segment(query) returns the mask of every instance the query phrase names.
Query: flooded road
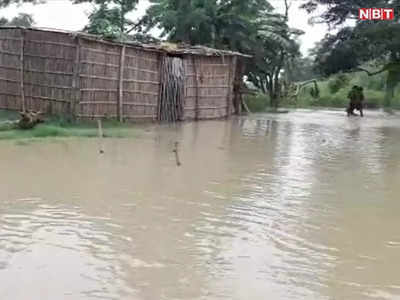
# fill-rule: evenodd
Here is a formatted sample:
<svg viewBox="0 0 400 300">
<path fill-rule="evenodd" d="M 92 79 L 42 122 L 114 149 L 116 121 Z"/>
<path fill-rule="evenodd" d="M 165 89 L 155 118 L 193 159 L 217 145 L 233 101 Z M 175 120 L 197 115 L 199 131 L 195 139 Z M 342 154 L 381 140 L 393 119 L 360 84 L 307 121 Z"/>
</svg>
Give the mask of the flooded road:
<svg viewBox="0 0 400 300">
<path fill-rule="evenodd" d="M 130 300 L 213 299 L 356 299 L 400 299 L 400 271 L 397 265 L 400 259 L 400 116 L 366 111 L 366 118 L 346 118 L 343 111 L 297 111 L 286 115 L 255 115 L 231 120 L 181 124 L 177 126 L 149 126 L 140 137 L 133 139 L 105 139 L 104 144 L 105 154 L 99 154 L 96 139 L 66 139 L 38 141 L 26 144 L 13 141 L 0 141 L 0 299 L 36 300 L 125 299 Z M 175 140 L 179 142 L 181 167 L 176 166 L 173 150 Z"/>
</svg>

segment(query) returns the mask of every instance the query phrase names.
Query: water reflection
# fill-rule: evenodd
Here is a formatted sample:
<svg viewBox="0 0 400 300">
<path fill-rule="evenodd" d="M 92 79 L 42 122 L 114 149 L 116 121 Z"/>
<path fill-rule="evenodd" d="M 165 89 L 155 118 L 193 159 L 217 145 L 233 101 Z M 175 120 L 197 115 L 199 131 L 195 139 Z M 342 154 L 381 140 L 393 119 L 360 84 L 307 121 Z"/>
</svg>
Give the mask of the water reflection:
<svg viewBox="0 0 400 300">
<path fill-rule="evenodd" d="M 59 140 L 19 146 L 11 142 L 1 142 L 2 171 L 0 178 L 0 299 L 279 299 L 392 299 L 400 296 L 400 283 L 395 263 L 400 257 L 399 221 L 397 216 L 400 172 L 399 164 L 400 123 L 397 118 L 370 111 L 365 119 L 343 117 L 343 112 L 298 111 L 287 115 L 256 115 L 231 120 L 156 126 L 149 126 L 139 139 L 105 140 L 106 155 L 98 155 L 96 140 Z M 182 167 L 177 168 L 172 151 L 175 141 L 179 142 Z"/>
<path fill-rule="evenodd" d="M 61 207 L 46 205 L 39 199 L 16 199 L 10 207 L 1 207 L 0 223 L 1 227 L 0 254 L 0 299 L 86 299 L 90 298 L 103 299 L 119 299 L 119 295 L 129 294 L 134 295 L 134 289 L 126 284 L 124 270 L 118 260 L 119 254 L 112 248 L 113 240 L 118 239 L 124 239 L 124 237 L 111 235 L 107 227 L 112 226 L 109 219 L 98 220 L 82 215 L 78 210 L 71 210 Z"/>
</svg>

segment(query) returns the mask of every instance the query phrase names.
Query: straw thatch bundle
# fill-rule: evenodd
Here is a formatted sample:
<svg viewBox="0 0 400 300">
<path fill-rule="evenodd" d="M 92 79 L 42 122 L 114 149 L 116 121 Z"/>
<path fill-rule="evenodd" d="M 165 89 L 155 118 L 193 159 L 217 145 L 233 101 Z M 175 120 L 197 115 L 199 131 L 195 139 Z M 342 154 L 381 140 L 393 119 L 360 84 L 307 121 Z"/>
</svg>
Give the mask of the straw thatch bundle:
<svg viewBox="0 0 400 300">
<path fill-rule="evenodd" d="M 161 95 L 159 111 L 160 119 L 162 121 L 177 121 L 182 120 L 183 116 L 184 83 L 184 69 L 183 62 L 181 59 L 173 57 L 164 57 L 161 72 L 162 72 L 163 80 L 161 88 Z"/>
</svg>

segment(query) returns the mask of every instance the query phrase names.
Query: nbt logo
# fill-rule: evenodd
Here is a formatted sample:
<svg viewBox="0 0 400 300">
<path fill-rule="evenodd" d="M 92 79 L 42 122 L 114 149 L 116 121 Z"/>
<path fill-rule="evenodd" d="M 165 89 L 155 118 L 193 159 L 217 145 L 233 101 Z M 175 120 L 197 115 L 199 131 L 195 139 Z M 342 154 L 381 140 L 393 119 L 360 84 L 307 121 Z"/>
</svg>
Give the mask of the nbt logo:
<svg viewBox="0 0 400 300">
<path fill-rule="evenodd" d="M 359 19 L 362 20 L 393 20 L 394 18 L 394 9 L 388 8 L 363 8 L 359 9 Z"/>
</svg>

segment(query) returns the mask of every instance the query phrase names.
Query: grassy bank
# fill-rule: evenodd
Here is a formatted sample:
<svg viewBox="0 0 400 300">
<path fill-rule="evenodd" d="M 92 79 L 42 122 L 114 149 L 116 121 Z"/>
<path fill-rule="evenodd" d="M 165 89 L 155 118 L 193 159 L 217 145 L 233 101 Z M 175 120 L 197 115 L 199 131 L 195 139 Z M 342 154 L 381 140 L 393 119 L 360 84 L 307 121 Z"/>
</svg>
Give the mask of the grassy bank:
<svg viewBox="0 0 400 300">
<path fill-rule="evenodd" d="M 287 99 L 282 99 L 280 106 L 283 107 L 306 108 L 320 107 L 343 108 L 347 106 L 349 101 L 347 95 L 353 85 L 364 86 L 365 103 L 367 108 L 376 108 L 383 107 L 385 83 L 385 74 L 380 74 L 376 76 L 369 76 L 363 72 L 350 74 L 339 74 L 318 82 L 320 93 L 318 98 L 312 98 L 311 93 L 312 85 L 308 86 L 301 91 L 296 102 L 292 102 Z M 247 104 L 252 112 L 261 112 L 268 111 L 269 107 L 269 98 L 265 95 L 260 94 L 246 97 Z M 400 86 L 396 90 L 395 95 L 390 108 L 400 109 Z"/>
<path fill-rule="evenodd" d="M 85 137 L 89 138 L 98 136 L 97 122 L 91 121 L 73 122 L 55 117 L 46 119 L 46 122 L 42 124 L 38 124 L 34 129 L 27 130 L 13 129 L 6 123 L 9 121 L 18 120 L 18 114 L 14 112 L 2 111 L 0 109 L 0 140 L 9 139 L 29 139 L 36 138 L 59 137 Z M 105 137 L 116 137 L 120 138 L 125 137 L 133 137 L 138 135 L 139 131 L 132 126 L 132 124 L 124 124 L 114 121 L 103 121 L 103 131 Z"/>
</svg>

